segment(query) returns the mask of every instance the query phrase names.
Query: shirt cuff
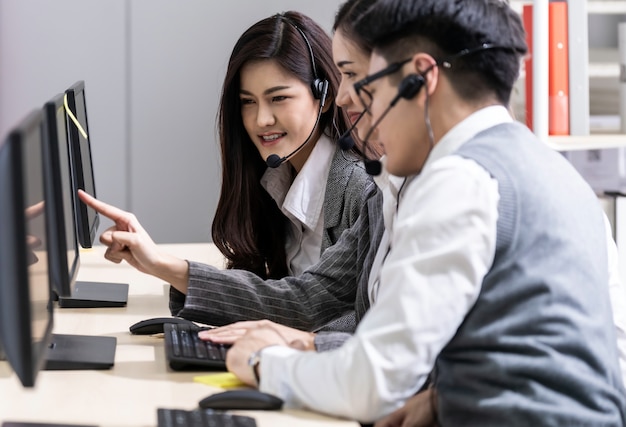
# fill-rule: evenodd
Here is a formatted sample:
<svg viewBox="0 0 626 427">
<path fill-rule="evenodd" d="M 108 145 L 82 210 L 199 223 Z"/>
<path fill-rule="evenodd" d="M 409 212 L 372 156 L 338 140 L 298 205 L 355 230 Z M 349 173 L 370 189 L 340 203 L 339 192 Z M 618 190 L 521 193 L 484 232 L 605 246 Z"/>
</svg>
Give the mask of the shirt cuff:
<svg viewBox="0 0 626 427">
<path fill-rule="evenodd" d="M 291 390 L 283 380 L 285 375 L 285 369 L 284 360 L 301 352 L 301 351 L 285 346 L 276 345 L 267 347 L 261 351 L 259 368 L 260 378 L 259 390 L 279 397 L 285 402 L 285 406 L 293 406 L 293 399 Z"/>
</svg>

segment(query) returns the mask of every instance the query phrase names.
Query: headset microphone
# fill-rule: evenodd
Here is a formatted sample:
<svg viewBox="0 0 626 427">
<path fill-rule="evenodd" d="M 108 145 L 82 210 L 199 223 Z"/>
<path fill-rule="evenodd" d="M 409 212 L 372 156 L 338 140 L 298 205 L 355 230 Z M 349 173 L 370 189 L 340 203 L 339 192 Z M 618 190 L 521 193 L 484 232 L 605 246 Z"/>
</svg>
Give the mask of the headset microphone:
<svg viewBox="0 0 626 427">
<path fill-rule="evenodd" d="M 398 88 L 398 92 L 378 119 L 371 126 L 364 139 L 364 145 L 366 145 L 372 133 L 389 112 L 397 103 L 401 99 L 411 99 L 416 96 L 425 83 L 425 80 L 423 76 L 418 74 L 410 74 L 402 80 Z M 374 160 L 364 159 L 364 163 L 366 171 L 369 175 L 376 176 L 382 172 L 382 163 L 378 160 Z"/>
<path fill-rule="evenodd" d="M 284 162 L 283 158 L 281 158 L 277 155 L 275 154 L 271 154 L 266 160 L 267 167 L 276 168 L 279 166 Z"/>
<path fill-rule="evenodd" d="M 380 174 L 382 170 L 382 163 L 378 160 L 371 160 L 364 157 L 364 165 L 367 173 L 372 176 L 376 176 Z M 389 112 L 395 103 L 393 104 L 390 103 L 385 110 L 381 115 L 372 125 L 368 131 L 364 139 L 363 138 L 364 147 L 367 147 L 368 142 L 373 132 L 382 120 Z"/>
<path fill-rule="evenodd" d="M 279 167 L 283 163 L 293 156 L 303 148 L 309 141 L 313 136 L 320 120 L 322 114 L 323 108 L 323 102 L 320 102 L 320 105 L 316 121 L 310 133 L 303 143 L 299 146 L 293 151 L 284 157 L 280 157 L 276 154 L 272 154 L 266 159 L 266 163 L 268 167 L 275 168 Z"/>
<path fill-rule="evenodd" d="M 364 161 L 364 163 L 365 169 L 368 174 L 372 176 L 377 176 L 381 174 L 382 170 L 382 163 L 378 160 L 369 160 L 369 159 Z"/>
<path fill-rule="evenodd" d="M 275 154 L 271 154 L 266 160 L 267 167 L 276 168 L 301 150 L 309 141 L 313 136 L 318 125 L 324 108 L 328 93 L 329 85 L 329 81 L 318 77 L 313 49 L 307 37 L 302 29 L 288 17 L 282 14 L 279 14 L 275 16 L 293 27 L 300 35 L 307 46 L 310 58 L 314 80 L 311 84 L 311 88 L 314 98 L 320 100 L 319 111 L 314 125 L 309 135 L 304 142 L 287 156 L 281 157 Z"/>
<path fill-rule="evenodd" d="M 354 147 L 355 143 L 354 139 L 351 136 L 352 131 L 355 129 L 361 118 L 365 115 L 366 111 L 362 111 L 359 115 L 357 119 L 348 130 L 341 135 L 338 139 L 338 143 L 341 149 L 345 151 L 352 149 Z"/>
</svg>

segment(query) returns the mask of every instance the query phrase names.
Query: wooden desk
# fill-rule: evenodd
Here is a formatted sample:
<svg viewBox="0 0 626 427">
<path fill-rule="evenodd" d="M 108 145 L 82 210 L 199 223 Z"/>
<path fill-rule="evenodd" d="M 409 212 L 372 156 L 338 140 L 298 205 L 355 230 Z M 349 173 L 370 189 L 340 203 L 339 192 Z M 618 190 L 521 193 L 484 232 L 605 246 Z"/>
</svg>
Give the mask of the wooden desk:
<svg viewBox="0 0 626 427">
<path fill-rule="evenodd" d="M 96 424 L 100 426 L 135 427 L 155 427 L 157 423 L 156 411 L 158 407 L 169 408 L 194 409 L 201 398 L 223 390 L 194 382 L 192 378 L 200 373 L 170 371 L 166 365 L 162 338 L 130 335 L 128 328 L 133 323 L 151 317 L 168 316 L 168 286 L 158 279 L 141 273 L 125 264 L 118 265 L 105 261 L 103 246 L 81 252 L 81 266 L 78 280 L 93 281 L 126 282 L 130 284 L 128 304 L 123 308 L 75 309 L 54 307 L 55 333 L 112 336 L 117 338 L 115 365 L 112 370 L 92 371 L 40 371 L 33 389 L 24 389 L 7 362 L 0 362 L 0 421 L 20 421 L 75 424 Z M 293 426 L 303 427 L 314 426 L 358 426 L 356 422 L 334 419 L 312 412 L 296 410 L 278 411 L 233 411 L 255 417 L 259 427 Z M 205 262 L 215 265 L 222 265 L 222 256 L 212 244 L 186 244 L 182 245 L 163 245 L 164 249 L 183 258 Z"/>
</svg>

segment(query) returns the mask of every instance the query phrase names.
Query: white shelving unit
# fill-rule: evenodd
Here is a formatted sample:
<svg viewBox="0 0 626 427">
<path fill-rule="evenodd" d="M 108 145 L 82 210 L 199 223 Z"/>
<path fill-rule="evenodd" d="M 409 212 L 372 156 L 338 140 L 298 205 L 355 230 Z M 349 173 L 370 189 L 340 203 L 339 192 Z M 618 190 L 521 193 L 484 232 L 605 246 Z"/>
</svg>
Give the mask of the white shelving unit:
<svg viewBox="0 0 626 427">
<path fill-rule="evenodd" d="M 616 133 L 595 133 L 593 128 L 589 135 L 548 136 L 548 101 L 547 97 L 548 65 L 548 0 L 537 0 L 531 1 L 513 0 L 510 5 L 521 14 L 524 4 L 533 4 L 533 44 L 532 49 L 535 60 L 533 62 L 533 105 L 535 134 L 555 150 L 564 151 L 582 150 L 626 147 L 626 134 Z M 589 52 L 588 74 L 590 79 L 609 78 L 618 78 L 620 72 L 617 49 L 594 49 Z M 568 0 L 572 1 L 586 1 L 587 14 L 626 14 L 626 0 L 603 1 L 599 0 Z"/>
<path fill-rule="evenodd" d="M 574 153 L 575 150 L 595 150 L 626 147 L 626 134 L 617 133 L 620 129 L 615 129 L 620 123 L 612 124 L 610 129 L 595 129 L 591 127 L 590 135 L 548 136 L 547 131 L 547 113 L 540 117 L 535 113 L 534 118 L 535 125 L 540 119 L 546 122 L 537 136 L 555 150 L 567 152 L 571 155 L 585 155 L 585 153 Z M 626 280 L 626 214 L 626 197 L 605 197 L 600 192 L 598 198 L 612 225 L 612 230 L 618 249 L 621 281 Z M 591 92 L 591 82 L 606 80 L 620 77 L 617 49 L 593 49 L 588 51 L 588 63 L 580 66 L 587 66 L 588 77 L 590 82 L 589 88 Z M 548 16 L 548 0 L 522 1 L 513 0 L 510 4 L 521 13 L 524 4 L 533 4 L 533 53 L 538 43 L 548 46 L 548 35 L 547 20 L 536 21 L 536 13 L 542 13 L 544 17 Z M 626 0 L 611 1 L 589 0 L 567 0 L 571 2 L 586 1 L 587 14 L 626 14 Z M 544 55 L 541 59 L 546 66 L 533 70 L 533 83 L 538 79 L 547 82 L 548 74 L 546 52 L 540 51 Z M 542 98 L 547 105 L 547 89 L 541 89 L 533 84 L 533 99 Z M 584 28 L 584 35 L 587 39 L 587 28 Z M 537 21 L 545 27 L 536 26 Z M 538 111 L 534 105 L 534 111 Z"/>
<path fill-rule="evenodd" d="M 587 2 L 588 8 L 588 12 L 591 14 L 626 14 L 626 2 L 623 0 L 614 0 L 610 1 L 598 0 L 590 0 Z"/>
<path fill-rule="evenodd" d="M 623 0 L 570 0 L 573 1 L 587 1 L 588 14 L 626 14 L 626 2 Z M 524 4 L 534 4 L 535 2 L 531 0 L 511 0 L 511 7 L 520 13 Z"/>
<path fill-rule="evenodd" d="M 619 134 L 597 134 L 574 136 L 548 136 L 547 143 L 550 147 L 558 151 L 590 150 L 597 149 L 617 148 L 626 146 L 626 134 Z"/>
</svg>

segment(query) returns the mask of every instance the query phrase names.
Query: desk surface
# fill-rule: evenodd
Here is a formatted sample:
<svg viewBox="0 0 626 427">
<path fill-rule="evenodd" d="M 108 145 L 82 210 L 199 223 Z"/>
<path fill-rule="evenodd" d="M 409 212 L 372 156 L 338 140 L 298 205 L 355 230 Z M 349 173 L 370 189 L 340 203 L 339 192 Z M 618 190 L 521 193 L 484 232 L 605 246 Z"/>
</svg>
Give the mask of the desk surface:
<svg viewBox="0 0 626 427">
<path fill-rule="evenodd" d="M 192 381 L 197 372 L 175 372 L 167 369 L 162 338 L 130 335 L 128 328 L 133 323 L 151 317 L 168 316 L 168 286 L 160 280 L 137 271 L 125 264 L 117 265 L 103 259 L 104 247 L 98 246 L 92 249 L 81 251 L 81 265 L 78 278 L 82 281 L 104 281 L 130 284 L 128 304 L 123 308 L 75 309 L 54 307 L 54 333 L 111 336 L 117 338 L 115 365 L 112 370 L 90 371 L 40 371 L 33 389 L 24 389 L 7 362 L 0 362 L 0 421 L 13 421 L 80 424 L 96 424 L 100 426 L 155 427 L 157 423 L 156 412 L 158 407 L 169 408 L 194 409 L 201 398 L 222 390 Z M 232 411 L 255 417 L 259 427 L 294 426 L 356 426 L 358 423 L 330 418 L 313 412 L 295 410 L 278 411 Z M 222 266 L 222 256 L 212 244 L 185 244 L 181 245 L 162 245 L 165 250 L 182 258 L 190 259 Z"/>
</svg>

